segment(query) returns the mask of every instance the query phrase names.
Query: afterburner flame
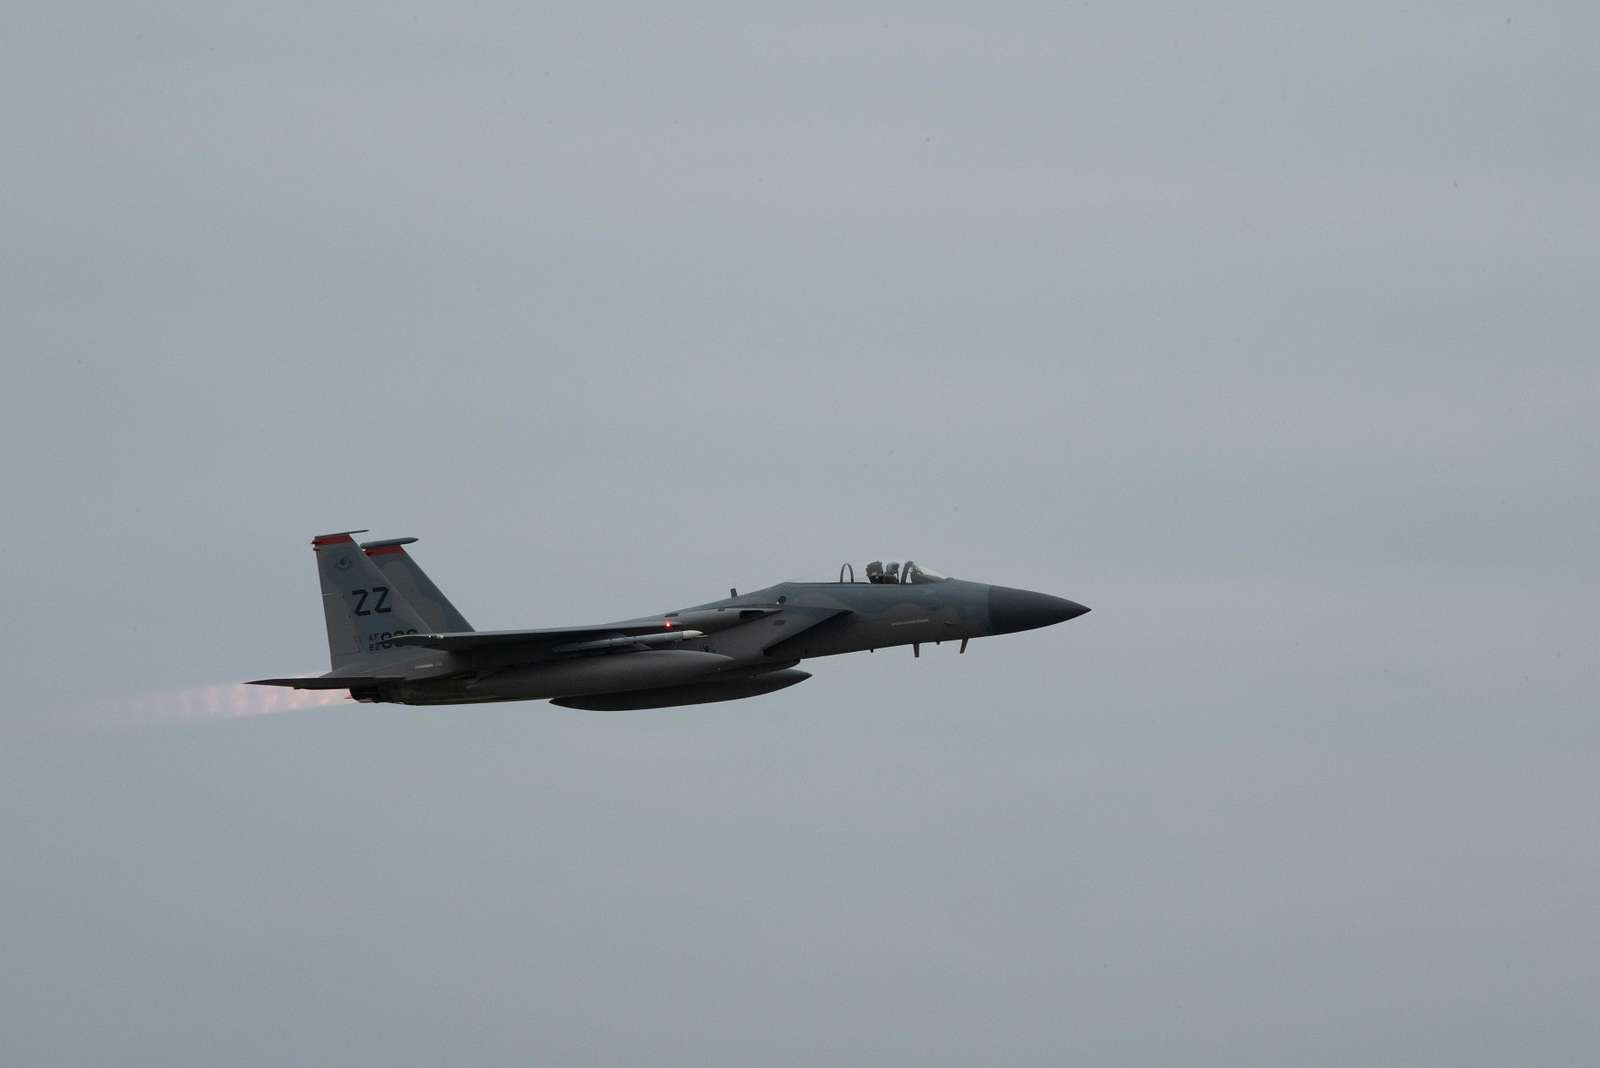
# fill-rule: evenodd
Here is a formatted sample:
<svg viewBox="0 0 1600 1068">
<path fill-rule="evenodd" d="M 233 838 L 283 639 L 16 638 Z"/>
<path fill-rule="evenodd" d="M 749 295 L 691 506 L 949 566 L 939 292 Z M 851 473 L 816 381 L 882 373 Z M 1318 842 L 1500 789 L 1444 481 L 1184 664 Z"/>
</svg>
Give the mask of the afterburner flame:
<svg viewBox="0 0 1600 1068">
<path fill-rule="evenodd" d="M 126 723 L 147 723 L 160 721 L 238 719 L 347 703 L 351 700 L 345 690 L 296 690 L 285 687 L 252 686 L 234 683 L 196 684 L 180 689 L 123 698 L 109 703 L 107 718 Z"/>
</svg>

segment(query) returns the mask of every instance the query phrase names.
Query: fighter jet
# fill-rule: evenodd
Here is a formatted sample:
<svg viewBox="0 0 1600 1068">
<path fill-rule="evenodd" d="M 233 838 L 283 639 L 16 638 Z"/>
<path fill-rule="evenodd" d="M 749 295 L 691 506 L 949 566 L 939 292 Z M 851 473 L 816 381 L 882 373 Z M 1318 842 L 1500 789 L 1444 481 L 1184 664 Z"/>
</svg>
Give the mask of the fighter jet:
<svg viewBox="0 0 1600 1068">
<path fill-rule="evenodd" d="M 1081 616 L 1090 609 L 1071 600 L 1036 592 L 951 578 L 910 561 L 868 563 L 859 581 L 852 564 L 842 565 L 837 581 L 789 582 L 665 613 L 591 626 L 476 632 L 404 549 L 415 537 L 357 543 L 354 530 L 318 536 L 311 541 L 317 563 L 332 670 L 320 676 L 253 680 L 254 684 L 348 692 L 357 701 L 425 705 L 545 699 L 563 707 L 598 710 L 645 709 L 741 699 L 781 690 L 811 677 L 795 666 L 804 659 L 909 645 L 918 657 L 923 645 L 957 641 L 963 654 L 971 639 L 1044 627 Z"/>
</svg>

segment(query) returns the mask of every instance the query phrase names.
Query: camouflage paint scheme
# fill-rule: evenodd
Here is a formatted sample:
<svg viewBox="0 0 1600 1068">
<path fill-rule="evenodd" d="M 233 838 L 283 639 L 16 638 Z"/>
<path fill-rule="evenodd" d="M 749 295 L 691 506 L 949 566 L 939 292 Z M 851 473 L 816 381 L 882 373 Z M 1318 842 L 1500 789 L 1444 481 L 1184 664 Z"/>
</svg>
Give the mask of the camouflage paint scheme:
<svg viewBox="0 0 1600 1068">
<path fill-rule="evenodd" d="M 1083 615 L 1087 607 L 1047 594 L 939 576 L 908 563 L 902 573 L 891 564 L 890 581 L 857 581 L 848 564 L 837 582 L 788 582 L 679 610 L 594 626 L 493 632 L 475 631 L 403 548 L 415 538 L 356 543 L 353 530 L 314 538 L 333 671 L 318 677 L 256 680 L 256 684 L 312 689 L 347 689 L 355 700 L 427 704 L 543 699 L 568 707 L 599 709 L 652 708 L 738 699 L 772 692 L 811 677 L 794 666 L 804 659 L 909 645 L 918 656 L 923 644 L 958 640 L 962 652 L 970 639 L 1047 626 Z M 875 560 L 868 573 L 880 578 L 884 572 Z"/>
</svg>

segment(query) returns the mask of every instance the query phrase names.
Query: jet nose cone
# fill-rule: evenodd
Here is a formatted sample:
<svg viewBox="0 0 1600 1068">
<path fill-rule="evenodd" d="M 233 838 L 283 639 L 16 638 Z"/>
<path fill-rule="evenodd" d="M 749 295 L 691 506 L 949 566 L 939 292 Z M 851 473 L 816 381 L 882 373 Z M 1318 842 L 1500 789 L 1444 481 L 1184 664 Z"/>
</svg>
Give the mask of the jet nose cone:
<svg viewBox="0 0 1600 1068">
<path fill-rule="evenodd" d="M 988 597 L 991 630 L 995 635 L 1043 627 L 1075 618 L 1089 611 L 1088 607 L 1067 599 L 1030 591 L 1000 586 L 991 586 Z"/>
</svg>

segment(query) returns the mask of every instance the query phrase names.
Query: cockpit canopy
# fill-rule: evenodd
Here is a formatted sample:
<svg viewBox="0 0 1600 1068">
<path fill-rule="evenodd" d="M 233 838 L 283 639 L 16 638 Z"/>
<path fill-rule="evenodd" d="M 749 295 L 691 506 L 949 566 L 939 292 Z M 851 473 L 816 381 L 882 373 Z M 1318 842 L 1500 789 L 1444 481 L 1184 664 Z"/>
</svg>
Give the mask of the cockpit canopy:
<svg viewBox="0 0 1600 1068">
<path fill-rule="evenodd" d="M 868 582 L 874 584 L 928 584 L 946 581 L 946 576 L 930 568 L 923 567 L 909 560 L 903 565 L 894 561 L 886 562 L 874 560 L 866 565 L 865 574 Z"/>
</svg>

